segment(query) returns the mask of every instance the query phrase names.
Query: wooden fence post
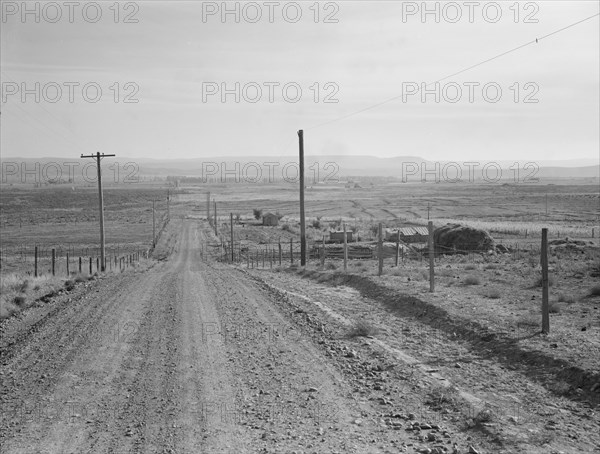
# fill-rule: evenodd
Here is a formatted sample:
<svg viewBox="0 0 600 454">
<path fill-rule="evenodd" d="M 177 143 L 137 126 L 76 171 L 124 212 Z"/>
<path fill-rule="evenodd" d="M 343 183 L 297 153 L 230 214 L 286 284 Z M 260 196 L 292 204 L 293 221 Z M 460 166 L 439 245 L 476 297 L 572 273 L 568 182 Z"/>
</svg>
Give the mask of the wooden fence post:
<svg viewBox="0 0 600 454">
<path fill-rule="evenodd" d="M 549 284 L 548 279 L 548 268 L 547 245 L 547 237 L 548 229 L 543 227 L 542 232 L 541 255 L 542 279 L 542 333 L 546 334 L 549 333 L 550 328 L 549 319 L 549 312 L 548 289 Z"/>
<path fill-rule="evenodd" d="M 383 232 L 382 223 L 379 223 L 378 230 L 378 259 L 379 263 L 378 272 L 378 276 L 381 276 L 383 273 Z"/>
<path fill-rule="evenodd" d="M 92 267 L 92 258 L 90 255 L 89 260 L 89 273 L 91 276 L 93 272 Z"/>
<path fill-rule="evenodd" d="M 428 223 L 429 237 L 428 235 L 429 263 L 430 287 L 430 292 L 434 292 L 434 251 L 433 230 L 434 232 L 433 225 L 433 221 L 429 221 Z"/>
<path fill-rule="evenodd" d="M 55 250 L 56 249 L 52 248 L 52 275 L 55 276 Z"/>
<path fill-rule="evenodd" d="M 38 277 L 38 247 L 36 244 L 34 251 L 34 276 L 37 277 Z"/>
<path fill-rule="evenodd" d="M 96 271 L 98 272 L 100 268 L 99 263 L 99 257 L 96 257 Z"/>
<path fill-rule="evenodd" d="M 347 271 L 348 250 L 347 239 L 346 225 L 344 222 L 343 227 L 343 236 L 344 234 L 343 243 L 343 251 L 344 267 L 344 271 Z"/>
<path fill-rule="evenodd" d="M 78 266 L 78 270 L 81 275 L 82 272 L 82 259 L 80 255 L 79 257 Z"/>
<path fill-rule="evenodd" d="M 282 264 L 282 249 L 281 242 L 278 243 L 279 260 L 279 266 L 283 265 Z"/>
<path fill-rule="evenodd" d="M 67 277 L 71 276 L 70 275 L 69 262 L 69 254 L 67 251 L 66 256 L 66 263 Z"/>
</svg>

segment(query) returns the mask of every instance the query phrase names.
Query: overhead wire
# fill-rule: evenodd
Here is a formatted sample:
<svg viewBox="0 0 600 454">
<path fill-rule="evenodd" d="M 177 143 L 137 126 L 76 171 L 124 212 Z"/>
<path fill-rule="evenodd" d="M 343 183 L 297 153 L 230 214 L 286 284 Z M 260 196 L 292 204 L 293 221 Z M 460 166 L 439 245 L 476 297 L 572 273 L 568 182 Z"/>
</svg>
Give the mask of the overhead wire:
<svg viewBox="0 0 600 454">
<path fill-rule="evenodd" d="M 424 87 L 428 87 L 452 77 L 454 77 L 495 60 L 517 51 L 552 36 L 578 25 L 600 15 L 600 13 L 595 14 L 587 17 L 546 34 L 542 36 L 508 50 L 448 75 L 427 84 Z M 379 107 L 401 98 L 405 94 L 400 94 L 361 109 L 338 117 L 312 126 L 305 130 L 311 130 L 339 121 L 358 115 L 365 112 Z"/>
</svg>

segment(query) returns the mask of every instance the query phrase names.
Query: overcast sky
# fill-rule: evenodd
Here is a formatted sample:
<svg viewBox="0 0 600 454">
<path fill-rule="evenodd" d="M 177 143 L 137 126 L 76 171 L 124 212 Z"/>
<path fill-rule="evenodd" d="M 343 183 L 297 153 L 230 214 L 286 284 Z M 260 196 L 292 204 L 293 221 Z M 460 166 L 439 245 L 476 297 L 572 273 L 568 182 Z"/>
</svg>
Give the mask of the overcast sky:
<svg viewBox="0 0 600 454">
<path fill-rule="evenodd" d="M 433 83 L 425 99 L 410 91 L 423 83 L 431 83 L 599 12 L 598 1 L 559 1 L 520 2 L 520 8 L 509 8 L 515 2 L 499 2 L 500 11 L 490 2 L 481 2 L 471 10 L 464 2 L 427 2 L 429 9 L 439 8 L 438 23 L 435 14 L 421 15 L 421 2 L 380 2 L 368 1 L 315 2 L 227 3 L 232 10 L 239 7 L 239 23 L 234 13 L 221 17 L 221 2 L 165 2 L 151 1 L 122 3 L 117 12 L 110 2 L 100 2 L 100 9 L 83 1 L 71 11 L 63 4 L 27 3 L 32 10 L 39 7 L 39 24 L 34 13 L 22 16 L 22 3 L 2 1 L 1 35 L 1 151 L 3 157 L 70 157 L 97 151 L 129 157 L 180 158 L 234 155 L 277 155 L 297 153 L 297 129 L 305 129 L 306 154 L 398 156 L 419 156 L 431 160 L 488 159 L 542 159 L 599 158 L 599 16 L 440 82 L 438 103 Z M 359 112 L 396 96 L 391 102 Z M 231 91 L 222 100 L 222 87 Z M 73 103 L 69 99 L 69 82 L 73 91 Z M 23 99 L 23 87 L 32 91 Z M 39 103 L 34 97 L 39 82 Z"/>
</svg>

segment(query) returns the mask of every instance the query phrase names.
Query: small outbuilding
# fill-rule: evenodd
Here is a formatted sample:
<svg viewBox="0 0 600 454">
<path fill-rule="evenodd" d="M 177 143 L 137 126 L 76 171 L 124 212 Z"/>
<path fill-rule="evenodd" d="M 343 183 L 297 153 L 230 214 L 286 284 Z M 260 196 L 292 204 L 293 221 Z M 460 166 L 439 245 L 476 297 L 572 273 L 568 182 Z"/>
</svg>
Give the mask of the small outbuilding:
<svg viewBox="0 0 600 454">
<path fill-rule="evenodd" d="M 333 242 L 338 242 L 342 243 L 344 240 L 344 232 L 342 231 L 330 231 L 330 241 Z M 347 242 L 351 242 L 353 237 L 353 232 L 351 231 L 346 231 L 346 240 Z"/>
<path fill-rule="evenodd" d="M 265 226 L 277 226 L 279 221 L 279 220 L 278 216 L 272 213 L 267 213 L 263 215 L 262 220 L 262 224 Z"/>
<path fill-rule="evenodd" d="M 395 241 L 399 240 L 405 243 L 420 243 L 427 242 L 429 234 L 427 227 L 419 226 L 415 226 L 409 227 L 400 228 L 396 230 L 386 230 L 385 235 L 385 239 L 388 241 Z"/>
</svg>

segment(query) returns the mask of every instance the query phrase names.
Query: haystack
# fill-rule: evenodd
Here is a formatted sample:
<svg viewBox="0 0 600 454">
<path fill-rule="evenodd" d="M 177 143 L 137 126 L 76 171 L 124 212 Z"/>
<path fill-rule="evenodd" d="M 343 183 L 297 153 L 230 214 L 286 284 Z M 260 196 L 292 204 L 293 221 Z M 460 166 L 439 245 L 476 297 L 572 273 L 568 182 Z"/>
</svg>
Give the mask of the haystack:
<svg viewBox="0 0 600 454">
<path fill-rule="evenodd" d="M 494 240 L 487 231 L 458 224 L 448 224 L 434 230 L 434 240 L 436 248 L 440 253 L 445 253 L 475 251 L 488 251 L 494 249 Z"/>
</svg>

